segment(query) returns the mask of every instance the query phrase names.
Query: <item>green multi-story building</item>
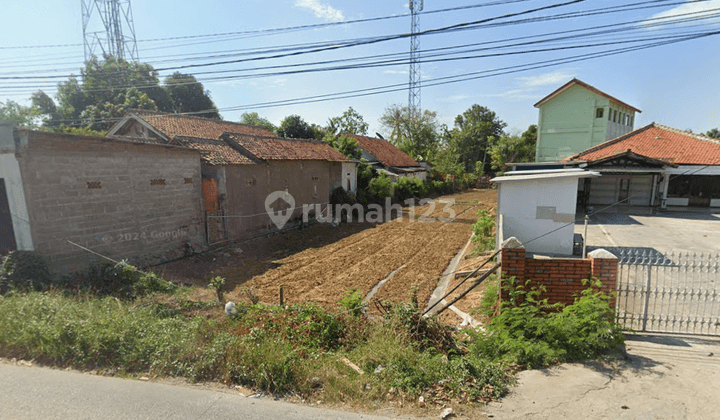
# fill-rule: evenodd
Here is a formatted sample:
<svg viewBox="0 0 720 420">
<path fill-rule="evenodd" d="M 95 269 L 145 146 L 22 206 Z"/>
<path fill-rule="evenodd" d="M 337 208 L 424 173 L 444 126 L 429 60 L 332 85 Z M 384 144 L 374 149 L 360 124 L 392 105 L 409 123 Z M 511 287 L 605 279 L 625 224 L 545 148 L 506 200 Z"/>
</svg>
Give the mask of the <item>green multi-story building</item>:
<svg viewBox="0 0 720 420">
<path fill-rule="evenodd" d="M 605 93 L 577 79 L 573 79 L 533 105 L 539 109 L 538 135 L 535 162 L 557 161 L 585 150 L 589 148 L 632 131 L 636 113 L 642 111 Z"/>
</svg>

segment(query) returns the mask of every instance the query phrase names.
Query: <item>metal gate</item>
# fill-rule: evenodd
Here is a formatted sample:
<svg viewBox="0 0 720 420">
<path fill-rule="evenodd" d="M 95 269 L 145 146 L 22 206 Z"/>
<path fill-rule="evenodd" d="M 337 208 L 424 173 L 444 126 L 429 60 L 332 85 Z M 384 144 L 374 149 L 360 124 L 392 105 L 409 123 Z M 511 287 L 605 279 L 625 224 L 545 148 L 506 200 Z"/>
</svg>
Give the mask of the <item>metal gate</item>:
<svg viewBox="0 0 720 420">
<path fill-rule="evenodd" d="M 648 248 L 641 250 L 620 251 L 619 258 L 616 307 L 618 322 L 630 330 L 640 331 L 708 335 L 720 335 L 720 294 L 718 284 L 720 280 L 720 254 L 680 252 L 664 254 Z"/>
</svg>

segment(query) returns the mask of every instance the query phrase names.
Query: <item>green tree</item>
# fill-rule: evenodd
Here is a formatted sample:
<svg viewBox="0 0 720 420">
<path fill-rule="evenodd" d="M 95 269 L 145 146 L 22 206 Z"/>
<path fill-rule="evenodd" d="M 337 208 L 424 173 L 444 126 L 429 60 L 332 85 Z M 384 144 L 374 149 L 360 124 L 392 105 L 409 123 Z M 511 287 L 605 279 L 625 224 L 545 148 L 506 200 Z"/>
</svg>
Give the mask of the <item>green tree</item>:
<svg viewBox="0 0 720 420">
<path fill-rule="evenodd" d="M 491 147 L 489 151 L 492 169 L 496 171 L 503 171 L 506 163 L 511 162 L 519 163 L 522 162 L 534 162 L 535 150 L 537 139 L 537 125 L 531 125 L 521 136 L 512 136 L 502 135 Z"/>
<path fill-rule="evenodd" d="M 465 167 L 467 171 L 473 171 L 476 167 L 476 162 L 480 162 L 484 171 L 490 170 L 490 164 L 487 158 L 489 150 L 495 141 L 503 135 L 503 131 L 507 124 L 498 118 L 496 114 L 486 107 L 474 104 L 462 114 L 455 117 L 454 128 L 448 132 L 449 141 L 455 148 L 460 157 L 460 161 Z"/>
<path fill-rule="evenodd" d="M 133 107 L 171 112 L 193 112 L 207 109 L 211 110 L 204 116 L 219 117 L 216 107 L 202 86 L 193 76 L 177 73 L 166 79 L 166 86 L 160 85 L 157 73 L 151 65 L 127 61 L 106 55 L 102 61 L 94 57 L 86 62 L 79 78 L 71 75 L 67 81 L 58 84 L 57 103 L 41 90 L 32 95 L 33 104 L 44 114 L 44 126 L 61 131 L 63 125 L 88 128 L 92 130 L 106 130 L 129 108 Z"/>
<path fill-rule="evenodd" d="M 411 112 L 408 107 L 397 105 L 393 105 L 385 109 L 380 119 L 381 124 L 386 130 L 390 132 L 389 141 L 413 158 L 417 160 L 427 160 L 438 149 L 440 137 L 438 133 L 440 125 L 437 119 L 437 113 L 425 109 L 421 114 L 415 111 Z"/>
<path fill-rule="evenodd" d="M 362 152 L 357 142 L 353 138 L 340 134 L 331 135 L 333 134 L 328 134 L 322 139 L 327 143 L 346 157 L 352 159 L 360 159 Z"/>
<path fill-rule="evenodd" d="M 39 112 L 33 107 L 29 107 L 21 105 L 16 102 L 11 100 L 4 102 L 0 101 L 0 120 L 8 120 L 17 123 L 19 127 L 27 129 L 37 129 L 39 122 Z"/>
<path fill-rule="evenodd" d="M 277 132 L 278 136 L 286 138 L 292 138 L 311 139 L 315 138 L 315 132 L 311 126 L 298 115 L 290 115 L 283 120 L 278 128 Z"/>
<path fill-rule="evenodd" d="M 261 127 L 274 132 L 277 130 L 277 127 L 264 117 L 260 117 L 257 112 L 248 113 L 246 112 L 241 115 L 240 119 L 240 123 L 258 127 Z"/>
<path fill-rule="evenodd" d="M 210 96 L 210 92 L 204 89 L 202 85 L 194 76 L 177 72 L 164 80 L 164 88 L 167 92 L 171 100 L 172 108 L 172 112 L 177 113 L 193 113 L 193 115 L 208 118 L 221 119 L 219 112 Z"/>
<path fill-rule="evenodd" d="M 325 129 L 328 134 L 334 134 L 343 133 L 367 136 L 368 125 L 360 114 L 351 107 L 339 117 L 334 117 L 329 119 Z"/>
<path fill-rule="evenodd" d="M 720 139 L 720 131 L 718 128 L 714 128 L 712 129 L 706 133 L 706 136 L 713 138 Z"/>
</svg>

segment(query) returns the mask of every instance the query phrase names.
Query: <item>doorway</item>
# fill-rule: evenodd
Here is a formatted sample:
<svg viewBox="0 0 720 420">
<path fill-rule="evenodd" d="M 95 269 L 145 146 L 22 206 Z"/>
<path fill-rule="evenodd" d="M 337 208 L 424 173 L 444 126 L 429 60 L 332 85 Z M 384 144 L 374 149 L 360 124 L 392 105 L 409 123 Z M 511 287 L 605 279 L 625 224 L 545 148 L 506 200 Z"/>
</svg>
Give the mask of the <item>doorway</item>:
<svg viewBox="0 0 720 420">
<path fill-rule="evenodd" d="M 5 179 L 0 178 L 0 255 L 6 254 L 12 251 L 16 250 L 16 241 L 12 221 L 6 187 L 5 184 Z"/>
</svg>

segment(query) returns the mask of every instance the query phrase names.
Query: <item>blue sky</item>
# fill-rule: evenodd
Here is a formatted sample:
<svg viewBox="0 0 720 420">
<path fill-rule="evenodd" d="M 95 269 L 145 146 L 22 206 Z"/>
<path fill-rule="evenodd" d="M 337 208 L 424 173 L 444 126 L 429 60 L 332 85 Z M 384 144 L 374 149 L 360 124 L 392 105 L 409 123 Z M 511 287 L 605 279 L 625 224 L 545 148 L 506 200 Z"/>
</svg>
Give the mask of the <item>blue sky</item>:
<svg viewBox="0 0 720 420">
<path fill-rule="evenodd" d="M 636 128 L 654 121 L 677 128 L 703 132 L 720 125 L 720 35 L 632 52 L 431 87 L 440 78 L 542 62 L 639 44 L 611 44 L 642 38 L 657 38 L 693 32 L 720 31 L 720 19 L 716 18 L 652 28 L 639 23 L 629 25 L 635 31 L 606 33 L 592 38 L 460 54 L 470 59 L 422 63 L 422 108 L 437 111 L 441 121 L 451 126 L 454 118 L 475 103 L 489 107 L 508 124 L 508 131 L 520 132 L 537 121 L 537 109 L 532 105 L 574 76 L 644 111 L 636 118 Z M 331 0 L 208 0 L 201 2 L 159 0 L 147 1 L 133 0 L 132 7 L 140 60 L 161 68 L 191 64 L 205 64 L 219 59 L 199 59 L 221 52 L 343 40 L 408 33 L 410 28 L 407 0 L 369 0 L 362 2 Z M 291 57 L 184 69 L 202 80 L 226 120 L 237 120 L 243 111 L 256 112 L 277 124 L 287 115 L 300 114 L 306 121 L 324 125 L 330 117 L 339 115 L 350 106 L 362 114 L 370 125 L 370 132 L 382 132 L 378 119 L 387 105 L 407 103 L 407 91 L 279 107 L 260 108 L 256 104 L 408 83 L 408 65 L 400 65 L 298 74 L 278 74 L 218 81 L 205 79 L 234 73 L 197 73 L 244 69 L 245 74 L 257 74 L 257 66 L 278 66 L 273 72 L 288 70 L 284 66 L 330 60 L 409 52 L 410 39 L 402 39 Z M 63 76 L 77 73 L 83 62 L 81 0 L 28 1 L 3 4 L 3 23 L 0 27 L 0 76 L 39 75 Z M 624 11 L 621 6 L 644 1 L 588 0 L 496 22 L 604 8 L 616 9 L 618 13 L 483 28 L 421 36 L 420 51 L 451 52 L 451 47 L 588 28 L 625 22 L 667 22 L 648 20 L 702 12 L 706 14 L 720 12 L 720 0 L 656 2 L 663 7 Z M 492 0 L 425 0 L 425 13 L 420 16 L 420 30 L 430 30 L 564 2 L 543 0 L 510 1 L 506 4 L 435 13 L 439 9 L 484 4 Z M 32 91 L 42 88 L 53 96 L 56 79 L 14 81 L 0 80 L 0 100 L 12 99 L 25 104 Z M 274 29 L 391 16 L 396 18 L 299 30 L 158 41 L 153 39 Z M 475 55 L 575 45 L 595 43 L 596 47 L 487 57 Z M 245 106 L 242 110 L 226 111 L 222 109 Z M 174 71 L 161 71 L 162 76 Z"/>
</svg>

